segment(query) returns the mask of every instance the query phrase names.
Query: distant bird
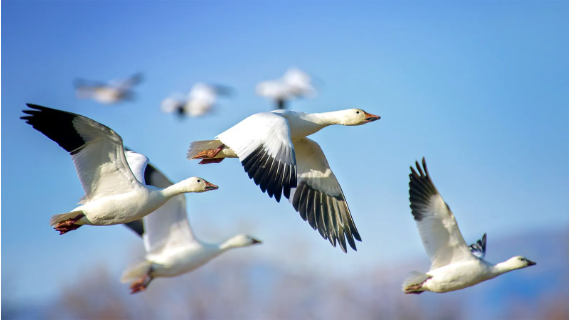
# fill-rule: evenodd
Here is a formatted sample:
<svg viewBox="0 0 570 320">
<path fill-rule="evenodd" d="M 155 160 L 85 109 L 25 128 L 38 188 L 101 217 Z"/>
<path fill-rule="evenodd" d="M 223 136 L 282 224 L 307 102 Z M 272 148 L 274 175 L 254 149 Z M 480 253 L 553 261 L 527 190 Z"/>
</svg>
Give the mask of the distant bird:
<svg viewBox="0 0 570 320">
<path fill-rule="evenodd" d="M 271 99 L 275 101 L 277 109 L 286 109 L 286 102 L 292 99 L 301 97 L 314 96 L 316 92 L 312 85 L 310 76 L 301 70 L 296 68 L 290 68 L 282 78 L 262 82 L 257 85 L 256 90 L 257 94 Z"/>
<path fill-rule="evenodd" d="M 422 160 L 423 170 L 416 161 L 417 172 L 411 167 L 410 181 L 409 186 L 410 206 L 426 251 L 430 257 L 432 264 L 428 273 L 412 272 L 403 283 L 403 291 L 407 294 L 419 294 L 425 291 L 443 293 L 462 289 L 496 277 L 510 271 L 537 264 L 521 256 L 517 256 L 499 264 L 492 264 L 484 260 L 486 249 L 486 234 L 475 244 L 468 246 L 461 234 L 454 216 L 449 207 L 444 201 L 432 181 L 427 169 L 425 158 Z"/>
<path fill-rule="evenodd" d="M 148 162 L 145 156 L 138 154 L 133 155 L 130 167 L 126 160 L 122 138 L 111 129 L 89 118 L 68 112 L 31 104 L 27 104 L 32 110 L 23 110 L 27 116 L 20 117 L 71 154 L 78 175 L 86 195 L 79 202 L 80 206 L 66 213 L 54 215 L 49 222 L 61 234 L 74 230 L 84 225 L 105 225 L 122 224 L 141 218 L 157 209 L 173 196 L 188 192 L 202 192 L 219 188 L 201 178 L 193 177 L 163 189 L 149 187 L 138 182 L 134 175 L 143 172 Z"/>
<path fill-rule="evenodd" d="M 255 245 L 262 242 L 245 234 L 236 235 L 221 243 L 215 244 L 204 243 L 195 237 L 189 224 L 186 209 L 185 195 L 179 195 L 172 198 L 154 212 L 141 219 L 125 224 L 143 238 L 146 252 L 146 260 L 125 271 L 121 279 L 122 283 L 135 280 L 130 287 L 132 294 L 145 290 L 153 279 L 159 277 L 174 277 L 196 269 L 220 254 L 230 249 Z M 136 176 L 141 183 L 158 188 L 167 188 L 173 185 L 162 172 L 149 164 L 144 172 L 144 176 Z M 137 159 L 127 153 L 127 161 L 136 163 Z"/>
<path fill-rule="evenodd" d="M 104 104 L 112 104 L 124 101 L 129 101 L 134 99 L 134 93 L 131 88 L 138 84 L 142 81 L 143 77 L 141 73 L 138 73 L 125 80 L 114 80 L 107 83 L 103 83 L 94 81 L 90 81 L 79 78 L 74 80 L 74 86 L 76 89 L 77 98 L 90 98 Z"/>
<path fill-rule="evenodd" d="M 161 105 L 162 112 L 171 113 L 173 112 L 183 119 L 185 116 L 196 117 L 204 115 L 212 110 L 216 103 L 218 96 L 229 96 L 232 90 L 227 87 L 218 85 L 210 85 L 203 83 L 196 83 L 191 89 L 187 97 L 174 96 L 164 99 Z"/>
<path fill-rule="evenodd" d="M 360 109 L 349 109 L 340 111 L 310 114 L 286 110 L 280 110 L 255 114 L 247 118 L 226 131 L 218 135 L 216 140 L 196 141 L 192 143 L 187 155 L 188 159 L 204 159 L 199 163 L 219 163 L 225 158 L 239 158 L 246 172 L 262 190 L 279 202 L 283 193 L 300 215 L 307 222 L 335 247 L 337 239 L 342 249 L 346 253 L 345 235 L 350 246 L 356 251 L 354 239 L 361 241 L 342 190 L 319 145 L 306 137 L 330 125 L 338 124 L 349 126 L 361 125 L 378 120 L 380 116 L 370 114 Z"/>
</svg>

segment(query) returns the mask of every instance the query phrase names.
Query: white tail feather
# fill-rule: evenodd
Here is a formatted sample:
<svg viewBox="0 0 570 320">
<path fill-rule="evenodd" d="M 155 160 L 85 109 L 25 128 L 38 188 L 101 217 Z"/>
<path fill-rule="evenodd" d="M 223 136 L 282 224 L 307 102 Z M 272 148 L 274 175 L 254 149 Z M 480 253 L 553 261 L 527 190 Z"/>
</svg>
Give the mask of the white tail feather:
<svg viewBox="0 0 570 320">
<path fill-rule="evenodd" d="M 402 286 L 402 290 L 407 293 L 407 289 L 409 286 L 422 284 L 423 282 L 432 277 L 433 276 L 431 276 L 427 274 L 415 271 L 412 271 L 406 278 L 403 283 Z"/>
<path fill-rule="evenodd" d="M 215 149 L 219 147 L 222 143 L 218 140 L 206 140 L 204 141 L 196 141 L 192 142 L 188 151 L 187 155 L 187 159 L 192 160 L 192 158 L 198 154 L 199 152 L 211 149 Z"/>
<path fill-rule="evenodd" d="M 144 261 L 130 267 L 126 270 L 123 273 L 120 280 L 123 283 L 129 282 L 132 280 L 140 279 L 142 277 L 148 274 L 151 268 L 151 263 L 147 261 Z"/>
<path fill-rule="evenodd" d="M 51 217 L 50 221 L 50 225 L 53 226 L 59 223 L 60 222 L 68 220 L 76 217 L 79 215 L 83 214 L 83 212 L 81 211 L 72 211 L 74 212 L 70 212 L 61 214 L 57 214 Z"/>
</svg>

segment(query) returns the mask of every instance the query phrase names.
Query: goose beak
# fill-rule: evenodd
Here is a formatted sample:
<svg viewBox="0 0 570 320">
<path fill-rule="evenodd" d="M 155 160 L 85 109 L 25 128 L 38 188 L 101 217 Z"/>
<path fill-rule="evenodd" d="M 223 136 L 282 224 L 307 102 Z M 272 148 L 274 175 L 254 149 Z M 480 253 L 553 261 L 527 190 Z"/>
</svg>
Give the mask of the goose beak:
<svg viewBox="0 0 570 320">
<path fill-rule="evenodd" d="M 262 241 L 258 240 L 254 238 L 250 238 L 252 239 L 252 245 L 261 244 L 262 244 Z"/>
<path fill-rule="evenodd" d="M 219 188 L 219 187 L 209 182 L 205 181 L 206 186 L 205 189 L 206 191 L 215 190 Z"/>
<path fill-rule="evenodd" d="M 375 121 L 380 119 L 381 117 L 376 115 L 370 114 L 366 112 L 365 113 L 365 118 L 366 116 L 365 121 L 366 123 Z"/>
<path fill-rule="evenodd" d="M 538 263 L 528 260 L 528 266 L 532 266 L 537 264 Z"/>
</svg>

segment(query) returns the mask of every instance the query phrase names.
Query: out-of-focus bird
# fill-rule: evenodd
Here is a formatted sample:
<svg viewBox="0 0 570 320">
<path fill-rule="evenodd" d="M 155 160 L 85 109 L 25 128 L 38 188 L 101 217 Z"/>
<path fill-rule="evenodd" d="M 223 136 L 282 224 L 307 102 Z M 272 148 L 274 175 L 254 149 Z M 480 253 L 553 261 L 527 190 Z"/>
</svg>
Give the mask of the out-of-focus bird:
<svg viewBox="0 0 570 320">
<path fill-rule="evenodd" d="M 262 82 L 257 85 L 256 90 L 257 94 L 271 99 L 276 102 L 276 109 L 286 109 L 286 102 L 294 98 L 307 97 L 313 97 L 316 93 L 316 92 L 311 83 L 311 79 L 309 75 L 301 70 L 296 68 L 288 69 L 282 78 Z"/>
<path fill-rule="evenodd" d="M 124 101 L 132 101 L 135 95 L 132 89 L 135 85 L 137 85 L 142 81 L 143 77 L 141 73 L 138 73 L 125 80 L 113 80 L 108 83 L 104 83 L 78 78 L 74 80 L 74 86 L 76 89 L 77 98 L 90 98 L 104 104 L 113 104 Z"/>
<path fill-rule="evenodd" d="M 217 85 L 210 85 L 203 83 L 196 83 L 191 89 L 187 97 L 182 97 L 179 95 L 174 95 L 171 97 L 164 99 L 161 105 L 162 110 L 167 113 L 171 113 L 173 112 L 182 118 L 186 116 L 197 117 L 204 115 L 211 111 L 216 104 L 218 96 L 231 96 L 231 90 L 229 87 Z"/>
<path fill-rule="evenodd" d="M 134 280 L 130 285 L 131 293 L 143 292 L 153 279 L 159 277 L 174 277 L 194 270 L 229 249 L 250 246 L 258 244 L 262 242 L 245 234 L 236 235 L 221 243 L 213 244 L 203 242 L 196 238 L 193 233 L 187 217 L 185 196 L 181 194 L 172 198 L 154 212 L 141 219 L 125 224 L 143 238 L 146 252 L 146 260 L 126 270 L 121 279 L 122 283 Z M 144 176 L 137 177 L 141 183 L 158 188 L 168 188 L 174 184 L 161 172 L 149 163 L 144 172 Z M 136 163 L 137 159 L 127 153 L 127 161 Z"/>
<path fill-rule="evenodd" d="M 432 264 L 430 270 L 426 273 L 413 271 L 404 282 L 402 288 L 406 294 L 419 294 L 425 291 L 443 293 L 458 290 L 469 287 L 511 271 L 537 264 L 521 256 L 514 257 L 504 262 L 496 264 L 489 263 L 483 259 L 486 251 L 486 234 L 475 244 L 468 247 L 460 231 L 456 220 L 448 205 L 444 201 L 432 181 L 427 169 L 425 157 L 422 161 L 423 171 L 421 165 L 416 161 L 417 172 L 411 167 L 409 187 L 410 205 L 415 220 L 425 249 L 430 257 Z"/>
<path fill-rule="evenodd" d="M 139 219 L 154 211 L 171 198 L 182 193 L 214 190 L 219 188 L 199 177 L 192 177 L 163 189 L 145 186 L 137 180 L 136 175 L 142 175 L 148 162 L 148 158 L 140 154 L 132 153 L 130 166 L 126 159 L 122 138 L 111 129 L 89 118 L 72 113 L 31 104 L 27 105 L 33 110 L 23 110 L 26 116 L 20 117 L 71 154 L 78 175 L 86 195 L 79 202 L 80 206 L 66 213 L 54 215 L 49 222 L 61 235 L 85 225 L 107 225 L 122 224 Z"/>
<path fill-rule="evenodd" d="M 192 143 L 187 155 L 188 159 L 203 159 L 200 163 L 219 163 L 225 158 L 238 158 L 251 179 L 265 192 L 279 202 L 283 193 L 300 215 L 307 222 L 335 247 L 338 240 L 342 250 L 346 253 L 346 241 L 356 251 L 354 239 L 361 241 L 340 185 L 330 168 L 326 158 L 319 145 L 306 137 L 330 125 L 358 126 L 378 120 L 380 116 L 370 114 L 360 109 L 348 109 L 340 111 L 321 113 L 307 113 L 284 110 L 254 114 L 217 136 L 216 140 L 196 141 Z"/>
</svg>

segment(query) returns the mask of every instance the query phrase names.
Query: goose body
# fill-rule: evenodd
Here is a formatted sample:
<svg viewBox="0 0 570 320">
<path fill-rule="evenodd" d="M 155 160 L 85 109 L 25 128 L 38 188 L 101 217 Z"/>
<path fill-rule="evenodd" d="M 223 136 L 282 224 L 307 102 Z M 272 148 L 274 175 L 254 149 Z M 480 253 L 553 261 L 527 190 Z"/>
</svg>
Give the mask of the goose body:
<svg viewBox="0 0 570 320">
<path fill-rule="evenodd" d="M 137 180 L 135 176 L 143 173 L 149 160 L 145 156 L 131 152 L 131 165 L 126 161 L 122 138 L 111 129 L 89 118 L 72 113 L 36 105 L 28 104 L 31 110 L 23 110 L 26 115 L 21 118 L 29 124 L 68 151 L 72 157 L 78 175 L 86 195 L 80 200 L 80 205 L 69 212 L 53 216 L 50 223 L 61 234 L 77 229 L 82 225 L 107 225 L 120 224 L 139 219 L 154 211 L 172 197 L 185 192 L 201 192 L 217 189 L 217 187 L 200 178 L 193 177 L 163 189 L 148 187 Z"/>
<path fill-rule="evenodd" d="M 442 293 L 463 289 L 493 278 L 510 271 L 537 264 L 521 256 L 514 257 L 504 262 L 496 264 L 489 263 L 484 259 L 486 251 L 486 234 L 473 245 L 468 247 L 460 232 L 455 217 L 435 187 L 427 170 L 425 158 L 422 162 L 423 168 L 416 162 L 417 171 L 411 168 L 409 192 L 412 212 L 417 224 L 423 244 L 432 262 L 431 269 L 427 273 L 412 272 L 404 282 L 402 289 L 407 294 L 417 294 L 427 291 Z"/>
<path fill-rule="evenodd" d="M 269 98 L 275 101 L 277 109 L 286 109 L 286 102 L 294 98 L 314 96 L 316 92 L 312 85 L 310 76 L 301 70 L 296 68 L 290 68 L 282 78 L 261 82 L 256 87 L 256 93 L 261 96 Z"/>
<path fill-rule="evenodd" d="M 217 140 L 196 141 L 191 144 L 188 154 L 188 159 L 202 159 L 202 163 L 215 163 L 227 158 L 239 158 L 246 172 L 262 190 L 279 202 L 282 194 L 289 199 L 296 211 L 315 229 L 334 246 L 339 242 L 342 250 L 346 252 L 346 241 L 356 251 L 355 239 L 361 241 L 342 190 L 319 145 L 306 137 L 330 125 L 337 124 L 350 126 L 361 125 L 381 118 L 359 109 L 350 109 L 335 112 L 317 113 L 307 113 L 284 110 L 254 114 L 217 136 Z"/>
<path fill-rule="evenodd" d="M 125 80 L 115 80 L 108 83 L 103 83 L 81 79 L 77 79 L 73 82 L 76 89 L 77 98 L 90 98 L 103 104 L 112 104 L 133 99 L 134 95 L 132 88 L 142 81 L 142 74 L 138 73 Z"/>
<path fill-rule="evenodd" d="M 172 277 L 193 271 L 229 249 L 254 245 L 262 242 L 249 236 L 241 234 L 233 237 L 221 244 L 211 244 L 203 242 L 195 237 L 188 220 L 186 212 L 186 201 L 184 195 L 177 195 L 155 211 L 142 219 L 125 224 L 143 238 L 145 247 L 147 253 L 145 261 L 125 271 L 121 280 L 127 282 L 134 280 L 131 285 L 132 294 L 144 290 L 153 279 L 159 277 Z M 140 182 L 157 188 L 167 188 L 173 184 L 157 169 L 153 165 L 148 165 L 143 176 L 137 176 Z M 134 159 L 128 154 L 127 160 L 130 164 Z"/>
<path fill-rule="evenodd" d="M 225 96 L 229 95 L 230 89 L 224 86 L 216 86 L 203 83 L 196 83 L 191 89 L 187 97 L 170 97 L 163 100 L 161 107 L 162 111 L 168 113 L 174 113 L 181 117 L 189 116 L 192 117 L 198 117 L 206 114 L 212 111 L 217 102 L 218 96 Z"/>
</svg>

